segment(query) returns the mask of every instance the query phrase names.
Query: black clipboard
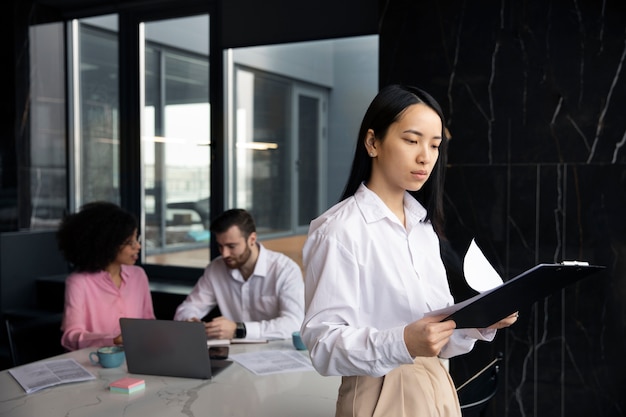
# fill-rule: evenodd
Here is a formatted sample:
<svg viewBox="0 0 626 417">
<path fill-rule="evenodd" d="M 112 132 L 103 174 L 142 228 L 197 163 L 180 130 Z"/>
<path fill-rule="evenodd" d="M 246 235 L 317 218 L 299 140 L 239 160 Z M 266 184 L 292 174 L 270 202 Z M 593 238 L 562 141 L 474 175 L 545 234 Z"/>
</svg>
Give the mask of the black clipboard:
<svg viewBox="0 0 626 417">
<path fill-rule="evenodd" d="M 444 310 L 453 310 L 444 320 L 454 320 L 458 328 L 485 328 L 505 318 L 515 312 L 523 309 L 563 288 L 604 269 L 604 266 L 589 265 L 585 263 L 574 261 L 567 261 L 560 264 L 539 264 L 498 286 L 455 305 Z"/>
</svg>

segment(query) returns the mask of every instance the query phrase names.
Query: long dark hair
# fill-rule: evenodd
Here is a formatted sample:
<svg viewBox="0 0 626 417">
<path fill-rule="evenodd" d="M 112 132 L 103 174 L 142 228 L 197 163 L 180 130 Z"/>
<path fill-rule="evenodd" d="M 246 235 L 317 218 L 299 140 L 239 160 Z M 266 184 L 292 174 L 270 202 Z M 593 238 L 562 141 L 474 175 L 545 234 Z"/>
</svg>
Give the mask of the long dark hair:
<svg viewBox="0 0 626 417">
<path fill-rule="evenodd" d="M 394 84 L 383 87 L 373 100 L 365 113 L 358 135 L 351 172 L 345 187 L 341 200 L 348 198 L 354 194 L 362 182 L 369 180 L 372 169 L 372 158 L 368 155 L 365 143 L 368 129 L 373 129 L 378 140 L 383 140 L 390 125 L 397 121 L 406 108 L 415 104 L 422 103 L 434 110 L 440 117 L 442 124 L 442 141 L 439 147 L 439 156 L 429 179 L 420 190 L 408 192 L 427 209 L 427 219 L 431 221 L 435 230 L 439 236 L 443 236 L 444 213 L 443 206 L 443 187 L 445 179 L 445 170 L 447 162 L 447 150 L 448 140 L 445 130 L 445 120 L 441 107 L 433 97 L 419 88 Z"/>
</svg>

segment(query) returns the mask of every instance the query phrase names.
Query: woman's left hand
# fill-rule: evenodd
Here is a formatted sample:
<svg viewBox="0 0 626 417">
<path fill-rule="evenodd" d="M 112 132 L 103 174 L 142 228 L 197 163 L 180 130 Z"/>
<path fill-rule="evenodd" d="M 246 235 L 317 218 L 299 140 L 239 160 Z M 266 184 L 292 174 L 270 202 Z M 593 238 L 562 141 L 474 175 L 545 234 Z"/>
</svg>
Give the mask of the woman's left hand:
<svg viewBox="0 0 626 417">
<path fill-rule="evenodd" d="M 495 323 L 488 327 L 488 329 L 500 329 L 508 327 L 515 323 L 518 319 L 519 315 L 519 312 L 515 312 L 507 317 Z"/>
</svg>

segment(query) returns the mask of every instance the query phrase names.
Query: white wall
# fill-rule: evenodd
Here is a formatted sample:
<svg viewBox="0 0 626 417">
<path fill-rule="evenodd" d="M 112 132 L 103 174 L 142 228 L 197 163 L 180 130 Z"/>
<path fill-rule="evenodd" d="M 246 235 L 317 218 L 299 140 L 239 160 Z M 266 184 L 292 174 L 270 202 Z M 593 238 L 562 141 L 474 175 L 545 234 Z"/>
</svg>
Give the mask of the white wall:
<svg viewBox="0 0 626 417">
<path fill-rule="evenodd" d="M 331 96 L 329 108 L 330 117 L 329 128 L 327 201 L 329 207 L 337 202 L 341 195 L 350 170 L 357 139 L 358 132 L 362 118 L 369 104 L 378 91 L 378 35 L 349 40 L 340 40 L 335 42 L 335 82 Z"/>
<path fill-rule="evenodd" d="M 327 186 L 326 207 L 330 207 L 339 199 L 349 173 L 360 123 L 366 109 L 378 90 L 378 35 L 279 45 L 239 48 L 233 50 L 233 63 L 243 65 L 327 88 L 329 92 L 327 163 Z"/>
</svg>

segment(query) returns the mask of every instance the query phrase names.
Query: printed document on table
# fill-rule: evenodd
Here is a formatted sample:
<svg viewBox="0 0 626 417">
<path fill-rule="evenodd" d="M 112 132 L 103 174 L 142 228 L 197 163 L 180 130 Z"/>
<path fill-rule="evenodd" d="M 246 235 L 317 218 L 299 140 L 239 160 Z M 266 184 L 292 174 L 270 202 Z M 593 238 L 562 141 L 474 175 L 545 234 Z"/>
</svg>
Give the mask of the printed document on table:
<svg viewBox="0 0 626 417">
<path fill-rule="evenodd" d="M 49 387 L 66 383 L 92 380 L 96 377 L 88 371 L 75 360 L 71 358 L 65 359 L 51 360 L 33 363 L 10 369 L 9 372 L 23 388 L 28 394 Z"/>
<path fill-rule="evenodd" d="M 314 369 L 308 357 L 295 350 L 263 350 L 263 351 L 234 354 L 230 355 L 230 359 L 235 361 L 257 375 L 266 375 L 279 373 L 294 372 L 313 371 Z"/>
<path fill-rule="evenodd" d="M 263 343 L 267 343 L 270 341 L 267 339 L 232 339 L 231 342 L 233 344 L 254 344 Z"/>
<path fill-rule="evenodd" d="M 228 339 L 208 339 L 207 341 L 207 345 L 208 347 L 219 346 L 226 346 L 230 345 L 230 340 Z"/>
</svg>

